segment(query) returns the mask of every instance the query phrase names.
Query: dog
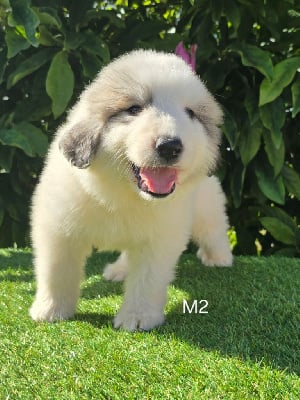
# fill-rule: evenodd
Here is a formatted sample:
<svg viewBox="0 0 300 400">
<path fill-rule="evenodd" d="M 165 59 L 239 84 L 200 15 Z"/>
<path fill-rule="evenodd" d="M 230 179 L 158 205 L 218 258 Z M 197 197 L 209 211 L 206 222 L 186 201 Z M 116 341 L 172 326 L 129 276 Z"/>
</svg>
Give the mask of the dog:
<svg viewBox="0 0 300 400">
<path fill-rule="evenodd" d="M 53 321 L 71 318 L 76 310 L 85 261 L 94 246 L 100 251 L 121 251 L 116 263 L 106 265 L 103 278 L 114 281 L 125 281 L 124 301 L 114 321 L 114 327 L 130 331 L 151 329 L 163 323 L 168 284 L 174 279 L 176 262 L 191 238 L 200 248 L 197 255 L 206 266 L 232 266 L 232 256 L 227 236 L 228 221 L 225 209 L 225 198 L 218 180 L 212 174 L 219 156 L 220 132 L 219 127 L 222 122 L 222 110 L 200 79 L 184 61 L 176 55 L 148 50 L 136 50 L 112 61 L 83 92 L 62 126 L 58 130 L 50 147 L 45 166 L 33 197 L 31 217 L 32 239 L 37 287 L 36 297 L 29 313 L 35 321 Z"/>
</svg>

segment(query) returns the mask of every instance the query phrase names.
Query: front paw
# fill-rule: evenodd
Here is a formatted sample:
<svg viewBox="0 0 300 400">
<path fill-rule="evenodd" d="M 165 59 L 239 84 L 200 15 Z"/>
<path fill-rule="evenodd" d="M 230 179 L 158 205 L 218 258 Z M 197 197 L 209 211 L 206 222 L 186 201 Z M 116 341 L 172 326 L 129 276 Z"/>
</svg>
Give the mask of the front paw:
<svg viewBox="0 0 300 400">
<path fill-rule="evenodd" d="M 128 310 L 123 306 L 117 315 L 114 320 L 114 328 L 119 329 L 117 328 L 122 328 L 128 331 L 148 331 L 160 325 L 164 322 L 164 315 L 162 312 L 148 311 L 140 311 Z"/>
<path fill-rule="evenodd" d="M 207 250 L 203 248 L 202 248 L 197 251 L 197 256 L 202 262 L 205 266 L 211 266 L 228 267 L 232 266 L 233 261 L 233 257 L 231 252 L 229 248 L 224 249 L 220 249 L 212 251 Z"/>
<path fill-rule="evenodd" d="M 29 311 L 29 313 L 32 319 L 39 322 L 42 321 L 51 322 L 64 320 L 73 317 L 75 312 L 75 308 L 73 307 L 60 304 L 55 304 L 51 302 L 47 302 L 35 300 Z"/>
<path fill-rule="evenodd" d="M 104 270 L 103 275 L 104 279 L 117 282 L 124 281 L 128 273 L 128 267 L 126 257 L 123 253 L 117 261 L 113 263 L 107 264 Z"/>
</svg>

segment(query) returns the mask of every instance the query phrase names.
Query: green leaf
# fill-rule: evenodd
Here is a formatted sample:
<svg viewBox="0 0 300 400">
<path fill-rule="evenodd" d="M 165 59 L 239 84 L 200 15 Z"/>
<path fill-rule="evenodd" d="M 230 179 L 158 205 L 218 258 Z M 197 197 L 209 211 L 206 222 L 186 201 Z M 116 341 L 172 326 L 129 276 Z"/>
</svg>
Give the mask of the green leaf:
<svg viewBox="0 0 300 400">
<path fill-rule="evenodd" d="M 284 164 L 285 156 L 285 146 L 282 136 L 281 138 L 281 142 L 279 146 L 279 148 L 276 148 L 272 140 L 271 133 L 270 131 L 266 130 L 264 130 L 263 135 L 265 146 L 265 150 L 268 157 L 268 159 L 274 170 L 274 177 L 276 177 L 281 171 Z"/>
<path fill-rule="evenodd" d="M 9 89 L 13 86 L 19 81 L 23 78 L 29 75 L 40 68 L 43 65 L 49 61 L 53 57 L 54 51 L 53 49 L 41 49 L 36 53 L 24 60 L 9 76 L 7 82 L 7 88 Z"/>
<path fill-rule="evenodd" d="M 260 220 L 262 224 L 271 235 L 277 240 L 285 244 L 292 245 L 296 245 L 295 231 L 291 229 L 291 227 L 287 225 L 283 222 L 276 218 L 272 217 L 261 217 Z"/>
<path fill-rule="evenodd" d="M 10 172 L 12 165 L 13 161 L 13 157 L 14 153 L 13 149 L 8 149 L 8 148 L 4 146 L 0 146 L 0 170 L 4 170 L 4 172 Z"/>
<path fill-rule="evenodd" d="M 278 219 L 286 225 L 289 226 L 294 232 L 297 228 L 297 225 L 294 219 L 289 216 L 283 209 L 273 206 L 272 207 L 268 206 L 263 206 L 262 208 L 262 212 L 266 214 L 266 216 L 271 217 Z"/>
<path fill-rule="evenodd" d="M 84 76 L 90 79 L 94 79 L 94 78 L 101 68 L 102 64 L 97 56 L 93 54 L 85 53 L 82 52 L 80 55 L 80 60 L 83 70 L 83 72 Z"/>
<path fill-rule="evenodd" d="M 242 64 L 246 66 L 254 67 L 256 69 L 264 75 L 268 81 L 272 79 L 273 73 L 273 65 L 269 54 L 265 51 L 256 46 L 243 43 L 232 45 L 228 48 L 233 51 L 236 52 L 241 56 Z"/>
<path fill-rule="evenodd" d="M 12 8 L 12 13 L 14 21 L 19 25 L 23 26 L 26 33 L 26 37 L 29 43 L 36 47 L 39 46 L 35 35 L 37 26 L 39 25 L 39 18 L 30 6 L 30 0 L 10 0 L 10 4 Z"/>
<path fill-rule="evenodd" d="M 283 205 L 285 202 L 285 188 L 281 174 L 275 179 L 272 168 L 267 164 L 265 165 L 256 165 L 255 171 L 258 181 L 258 185 L 262 193 L 269 199 L 279 204 Z"/>
<path fill-rule="evenodd" d="M 46 154 L 48 147 L 48 141 L 47 137 L 42 130 L 38 128 L 29 122 L 24 121 L 14 127 L 14 129 L 20 133 L 25 136 L 31 148 L 31 151 L 34 156 L 37 155 L 42 157 Z"/>
<path fill-rule="evenodd" d="M 30 43 L 21 35 L 14 29 L 10 29 L 8 28 L 6 33 L 5 35 L 5 39 L 7 46 L 8 50 L 7 54 L 7 58 L 12 58 L 16 55 L 21 51 L 30 47 Z"/>
<path fill-rule="evenodd" d="M 293 105 L 292 116 L 293 118 L 297 115 L 300 110 L 300 78 L 299 75 L 297 79 L 292 86 L 291 90 L 292 92 L 292 97 Z"/>
<path fill-rule="evenodd" d="M 64 48 L 66 50 L 74 50 L 78 48 L 84 41 L 85 39 L 84 34 L 83 34 L 79 32 L 71 32 L 67 31 L 65 35 Z"/>
<path fill-rule="evenodd" d="M 110 59 L 110 55 L 108 47 L 102 40 L 93 33 L 91 32 L 86 32 L 83 34 L 84 40 L 82 46 L 87 52 L 100 56 L 101 58 L 104 62 L 108 62 Z"/>
<path fill-rule="evenodd" d="M 22 123 L 16 125 L 10 129 L 0 129 L 0 143 L 7 146 L 16 147 L 22 149 L 28 156 L 32 157 L 39 156 L 43 156 L 46 154 L 48 146 L 48 140 L 46 135 L 38 128 L 31 124 L 27 122 L 23 121 Z M 2 159 L 1 157 L 0 164 Z"/>
<path fill-rule="evenodd" d="M 49 26 L 53 26 L 59 29 L 61 28 L 62 24 L 62 23 L 57 13 L 57 10 L 53 8 L 49 7 L 40 7 L 38 8 L 34 7 L 33 9 L 34 11 L 37 15 L 39 19 L 41 24 Z"/>
<path fill-rule="evenodd" d="M 7 59 L 6 52 L 2 50 L 2 52 L 0 49 L 0 85 L 3 81 L 4 75 L 7 64 Z"/>
<path fill-rule="evenodd" d="M 211 55 L 217 52 L 217 45 L 215 40 L 210 33 L 214 28 L 214 24 L 210 14 L 204 15 L 198 12 L 192 20 L 190 31 L 190 37 L 196 37 L 201 38 L 201 46 L 198 46 L 197 54 L 199 58 L 204 57 L 202 58 L 208 60 Z M 178 26 L 178 32 L 181 32 L 185 30 L 185 26 L 190 24 L 190 20 L 194 10 L 191 9 L 189 14 L 179 21 Z"/>
<path fill-rule="evenodd" d="M 241 16 L 239 7 L 237 7 L 236 3 L 232 0 L 226 0 L 226 14 L 228 21 L 230 21 L 235 30 L 237 30 L 240 24 L 241 20 Z"/>
<path fill-rule="evenodd" d="M 233 201 L 235 208 L 236 208 L 240 207 L 242 199 L 242 195 L 243 189 L 246 170 L 246 168 L 244 168 L 240 161 L 235 167 L 233 171 L 232 172 L 230 183 L 231 190 Z"/>
<path fill-rule="evenodd" d="M 35 156 L 34 155 L 30 144 L 26 136 L 21 132 L 17 130 L 12 128 L 13 129 L 0 129 L 0 141 L 3 145 L 15 147 L 19 148 L 25 152 L 25 153 L 31 157 Z"/>
<path fill-rule="evenodd" d="M 46 90 L 48 94 L 52 101 L 52 111 L 55 118 L 61 115 L 65 110 L 72 96 L 74 88 L 74 75 L 68 61 L 68 54 L 64 51 L 60 51 L 62 52 L 57 53 L 53 59 L 48 72 L 46 82 Z"/>
<path fill-rule="evenodd" d="M 224 133 L 230 145 L 233 150 L 235 149 L 238 142 L 239 136 L 239 131 L 236 122 L 232 116 L 229 112 L 225 110 L 225 115 L 224 122 L 222 126 L 222 130 Z"/>
<path fill-rule="evenodd" d="M 58 43 L 58 41 L 47 28 L 45 25 L 40 25 L 39 28 L 39 36 L 38 41 L 39 39 L 39 44 L 45 46 L 56 46 Z"/>
<path fill-rule="evenodd" d="M 245 95 L 244 105 L 247 111 L 249 120 L 251 125 L 253 125 L 258 122 L 259 116 L 258 100 L 257 96 L 253 90 L 249 89 L 247 89 L 247 93 Z"/>
<path fill-rule="evenodd" d="M 292 57 L 278 63 L 274 68 L 273 77 L 271 81 L 267 79 L 263 80 L 260 86 L 260 98 L 259 105 L 261 106 L 270 102 L 274 100 L 279 97 L 285 87 L 289 85 L 293 79 L 295 74 L 297 70 L 300 66 L 300 57 Z"/>
<path fill-rule="evenodd" d="M 295 169 L 285 164 L 282 170 L 282 174 L 284 181 L 286 187 L 289 193 L 294 195 L 299 201 L 300 199 L 300 176 Z"/>
<path fill-rule="evenodd" d="M 276 149 L 280 149 L 279 148 L 282 142 L 282 134 L 281 129 L 283 126 L 285 121 L 286 115 L 284 104 L 281 98 L 277 98 L 276 100 L 263 106 L 259 108 L 260 116 L 264 126 L 270 131 L 272 141 Z"/>
<path fill-rule="evenodd" d="M 261 124 L 258 122 L 252 126 L 245 124 L 240 135 L 239 140 L 239 146 L 241 158 L 244 166 L 247 166 L 250 161 L 254 158 L 258 151 L 260 147 L 261 142 L 262 128 Z"/>
</svg>

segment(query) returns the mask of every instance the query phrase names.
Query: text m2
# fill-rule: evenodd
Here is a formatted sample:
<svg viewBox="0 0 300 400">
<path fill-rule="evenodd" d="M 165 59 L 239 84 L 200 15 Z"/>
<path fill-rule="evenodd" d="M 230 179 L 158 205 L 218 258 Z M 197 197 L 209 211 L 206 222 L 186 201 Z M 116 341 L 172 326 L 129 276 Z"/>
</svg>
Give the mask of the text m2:
<svg viewBox="0 0 300 400">
<path fill-rule="evenodd" d="M 188 301 L 184 299 L 183 302 L 183 314 L 187 313 L 192 314 L 201 314 L 208 313 L 207 309 L 208 305 L 208 301 L 206 300 L 193 300 L 192 302 L 188 302 Z"/>
</svg>

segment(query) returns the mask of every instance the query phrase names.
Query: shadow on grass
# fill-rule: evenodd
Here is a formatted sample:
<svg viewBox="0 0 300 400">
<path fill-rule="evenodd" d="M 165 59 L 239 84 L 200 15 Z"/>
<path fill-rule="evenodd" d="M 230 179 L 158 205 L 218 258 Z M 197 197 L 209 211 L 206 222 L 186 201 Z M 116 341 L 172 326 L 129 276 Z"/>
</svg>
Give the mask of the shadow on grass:
<svg viewBox="0 0 300 400">
<path fill-rule="evenodd" d="M 99 298 L 99 294 L 102 298 L 103 297 L 115 295 L 123 295 L 123 283 L 114 283 L 110 281 L 107 281 L 101 277 L 106 264 L 114 262 L 118 257 L 119 253 L 116 252 L 112 253 L 102 253 L 100 254 L 94 251 L 88 259 L 85 269 L 85 274 L 86 278 L 83 286 L 81 292 L 81 297 L 87 299 Z"/>
<path fill-rule="evenodd" d="M 253 259 L 245 257 L 236 259 L 234 268 L 207 268 L 202 266 L 195 268 L 197 261 L 191 262 L 190 258 L 183 257 L 175 285 L 188 293 L 188 304 L 192 304 L 194 300 L 206 299 L 208 303 L 207 314 L 200 314 L 195 312 L 183 314 L 183 306 L 182 301 L 173 308 L 167 318 L 167 324 L 158 329 L 158 333 L 165 334 L 171 332 L 176 329 L 175 334 L 180 338 L 204 349 L 217 350 L 223 355 L 236 356 L 246 360 L 261 361 L 280 369 L 286 369 L 300 375 L 300 350 L 299 346 L 300 332 L 300 315 L 299 311 L 300 295 L 300 268 L 299 261 L 294 260 L 270 258 Z"/>
<path fill-rule="evenodd" d="M 111 326 L 112 324 L 112 320 L 111 316 L 97 313 L 76 313 L 75 318 L 74 316 L 74 321 L 79 321 L 88 323 L 92 325 L 97 328 L 101 329 L 106 326 Z"/>
<path fill-rule="evenodd" d="M 208 301 L 207 314 L 196 313 L 194 308 L 192 312 L 183 313 L 183 300 L 175 302 L 167 314 L 165 324 L 155 330 L 154 334 L 166 336 L 175 335 L 181 340 L 187 341 L 195 346 L 212 351 L 218 351 L 225 356 L 236 356 L 242 359 L 262 362 L 273 367 L 290 371 L 300 375 L 300 352 L 299 348 L 300 330 L 299 299 L 300 287 L 300 271 L 299 262 L 294 260 L 271 258 L 237 258 L 234 268 L 204 268 L 194 256 L 184 254 L 180 259 L 177 277 L 174 283 L 175 290 L 182 292 L 185 299 L 191 308 L 194 300 L 199 301 L 203 299 Z M 122 285 L 100 280 L 89 286 L 83 294 L 84 298 L 90 298 L 115 294 L 122 295 Z M 79 314 L 80 318 L 99 328 L 111 321 L 107 316 L 99 314 Z M 104 264 L 115 259 L 115 254 L 110 260 L 104 259 L 99 262 L 100 256 L 94 255 L 90 261 L 94 266 L 94 272 L 101 274 Z"/>
<path fill-rule="evenodd" d="M 28 251 L 9 249 L 0 249 L 0 281 L 19 282 L 28 282 L 33 279 L 32 256 L 31 252 L 28 249 Z"/>
</svg>

